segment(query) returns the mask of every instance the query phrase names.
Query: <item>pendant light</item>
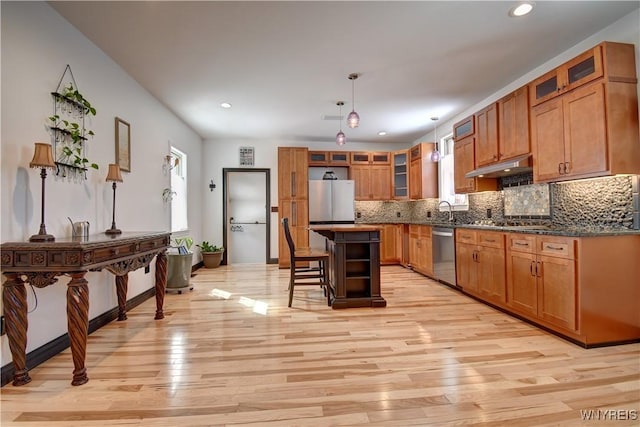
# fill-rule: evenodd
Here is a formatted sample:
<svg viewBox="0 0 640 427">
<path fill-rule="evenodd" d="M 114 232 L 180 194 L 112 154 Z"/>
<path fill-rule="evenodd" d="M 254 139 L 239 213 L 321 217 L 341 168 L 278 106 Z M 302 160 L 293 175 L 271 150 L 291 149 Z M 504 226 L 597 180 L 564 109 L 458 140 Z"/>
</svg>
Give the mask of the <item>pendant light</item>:
<svg viewBox="0 0 640 427">
<path fill-rule="evenodd" d="M 437 128 L 437 124 L 436 122 L 435 126 L 434 135 L 435 143 L 434 150 L 430 153 L 430 158 L 432 162 L 439 162 L 441 158 L 441 154 L 438 150 Z M 438 117 L 431 117 L 431 121 L 437 122 Z"/>
<path fill-rule="evenodd" d="M 346 137 L 344 133 L 342 132 L 341 128 L 341 124 L 342 116 L 341 109 L 345 102 L 339 101 L 337 103 L 338 107 L 339 105 L 340 128 L 339 132 L 336 135 L 336 144 L 339 146 L 343 146 L 346 142 Z"/>
<path fill-rule="evenodd" d="M 358 127 L 360 118 L 355 109 L 354 85 L 354 81 L 360 76 L 356 73 L 353 73 L 348 76 L 348 79 L 352 81 L 352 110 L 349 114 L 347 118 L 347 123 L 350 128 L 354 128 Z"/>
</svg>

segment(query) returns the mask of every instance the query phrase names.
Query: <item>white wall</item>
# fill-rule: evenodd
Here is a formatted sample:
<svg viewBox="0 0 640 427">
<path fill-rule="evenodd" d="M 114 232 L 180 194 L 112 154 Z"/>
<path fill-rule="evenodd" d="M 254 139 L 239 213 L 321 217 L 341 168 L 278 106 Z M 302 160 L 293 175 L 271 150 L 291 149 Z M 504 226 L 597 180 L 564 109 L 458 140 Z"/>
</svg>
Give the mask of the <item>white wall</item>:
<svg viewBox="0 0 640 427">
<path fill-rule="evenodd" d="M 344 147 L 338 147 L 334 142 L 292 141 L 267 139 L 263 140 L 204 140 L 203 159 L 206 165 L 203 175 L 203 180 L 209 182 L 212 178 L 217 187 L 212 193 L 208 188 L 203 193 L 203 233 L 204 239 L 219 245 L 222 245 L 223 227 L 222 208 L 223 204 L 222 189 L 222 168 L 239 168 L 239 148 L 243 146 L 255 147 L 255 168 L 267 168 L 271 170 L 270 192 L 271 198 L 270 206 L 278 206 L 278 171 L 277 146 L 292 147 L 300 146 L 307 147 L 311 150 L 354 151 L 392 151 L 408 148 L 408 144 L 386 143 L 352 143 L 348 141 Z M 278 213 L 271 213 L 270 242 L 270 253 L 272 258 L 278 258 Z"/>
<path fill-rule="evenodd" d="M 38 232 L 40 221 L 40 171 L 29 167 L 35 141 L 52 142 L 45 126 L 48 116 L 53 115 L 53 104 L 50 92 L 55 90 L 66 64 L 70 64 L 79 89 L 97 110 L 97 115 L 89 119 L 88 126 L 97 134 L 88 144 L 87 157 L 101 167 L 98 171 L 90 170 L 86 181 L 76 183 L 57 178 L 50 173 L 46 181 L 46 224 L 48 232 L 58 238 L 70 236 L 70 225 L 67 218 L 90 221 L 91 233 L 99 233 L 110 227 L 112 210 L 112 188 L 105 181 L 107 164 L 115 162 L 114 117 L 118 116 L 131 124 L 131 173 L 123 173 L 123 181 L 117 186 L 116 225 L 125 231 L 170 231 L 170 206 L 162 203 L 162 189 L 169 186 L 170 178 L 162 173 L 162 161 L 168 150 L 169 141 L 189 155 L 190 215 L 190 233 L 196 240 L 201 238 L 201 208 L 200 197 L 202 193 L 201 138 L 140 86 L 115 63 L 44 2 L 2 2 L 1 77 L 2 126 L 1 131 L 1 241 L 24 241 Z M 38 304 L 36 308 L 32 292 L 28 291 L 29 313 L 28 352 L 66 333 L 66 277 L 60 277 L 57 284 L 43 289 L 36 289 Z M 117 303 L 113 276 L 106 272 L 87 273 L 90 284 L 90 319 L 112 309 Z M 144 274 L 142 269 L 130 274 L 128 297 L 133 297 L 154 286 L 153 263 L 151 274 Z M 1 341 L 1 365 L 6 365 L 11 359 L 6 336 Z"/>
<path fill-rule="evenodd" d="M 443 136 L 452 132 L 453 124 L 476 112 L 515 90 L 527 84 L 538 77 L 600 43 L 604 41 L 610 41 L 634 44 L 636 48 L 636 61 L 637 75 L 640 76 L 640 10 L 635 10 L 614 23 L 577 44 L 571 48 L 534 69 L 478 103 L 469 107 L 463 112 L 452 118 L 447 118 L 446 122 L 438 124 L 438 135 Z M 431 132 L 415 141 L 431 140 L 435 135 Z M 640 85 L 638 85 L 639 100 L 640 98 Z"/>
</svg>

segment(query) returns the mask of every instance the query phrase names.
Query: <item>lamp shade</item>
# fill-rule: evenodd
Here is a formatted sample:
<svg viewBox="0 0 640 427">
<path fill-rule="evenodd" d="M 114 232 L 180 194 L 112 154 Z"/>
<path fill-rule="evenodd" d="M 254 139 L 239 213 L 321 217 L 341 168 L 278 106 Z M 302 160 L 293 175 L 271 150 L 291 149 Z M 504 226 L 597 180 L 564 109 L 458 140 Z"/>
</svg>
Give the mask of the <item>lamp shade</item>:
<svg viewBox="0 0 640 427">
<path fill-rule="evenodd" d="M 358 127 L 360 119 L 358 113 L 354 111 L 353 111 L 348 115 L 347 119 L 347 123 L 350 128 L 354 128 Z"/>
<path fill-rule="evenodd" d="M 108 171 L 106 179 L 107 182 L 113 181 L 114 182 L 123 182 L 119 165 L 117 164 L 109 164 L 108 167 Z"/>
<path fill-rule="evenodd" d="M 337 133 L 336 138 L 336 144 L 339 146 L 343 146 L 346 142 L 346 137 L 344 133 L 341 130 Z"/>
<path fill-rule="evenodd" d="M 52 152 L 52 148 L 51 144 L 35 142 L 35 149 L 33 158 L 29 165 L 31 169 L 32 168 L 50 168 L 52 169 L 56 167 L 53 158 Z"/>
</svg>

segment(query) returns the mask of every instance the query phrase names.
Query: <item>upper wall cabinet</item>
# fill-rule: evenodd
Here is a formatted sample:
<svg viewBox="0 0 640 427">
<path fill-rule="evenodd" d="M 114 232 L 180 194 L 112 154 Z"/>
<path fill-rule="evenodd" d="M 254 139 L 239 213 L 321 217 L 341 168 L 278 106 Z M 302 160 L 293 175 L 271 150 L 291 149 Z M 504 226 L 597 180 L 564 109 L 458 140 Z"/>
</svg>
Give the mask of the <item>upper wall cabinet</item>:
<svg viewBox="0 0 640 427">
<path fill-rule="evenodd" d="M 554 97 L 567 92 L 581 85 L 603 76 L 602 52 L 600 44 L 570 61 L 538 78 L 531 83 L 531 107 Z"/>
<path fill-rule="evenodd" d="M 438 198 L 438 166 L 436 162 L 431 161 L 430 154 L 435 147 L 435 143 L 419 143 L 409 150 L 410 161 L 409 190 L 410 199 Z"/>
<path fill-rule="evenodd" d="M 498 125 L 499 145 L 498 160 L 503 160 L 530 153 L 531 152 L 530 139 L 529 98 L 529 86 L 523 86 L 498 101 Z"/>
<path fill-rule="evenodd" d="M 498 129 L 498 103 L 493 103 L 476 113 L 476 167 L 482 166 L 496 162 L 499 158 Z"/>
<path fill-rule="evenodd" d="M 531 141 L 534 160 L 534 182 L 547 182 L 620 174 L 640 174 L 640 146 L 638 120 L 638 105 L 634 45 L 604 42 L 544 76 L 550 76 L 553 72 L 565 79 L 554 94 L 543 94 L 540 90 L 540 85 L 545 83 L 541 77 L 530 84 L 530 94 L 533 105 L 531 109 Z"/>
<path fill-rule="evenodd" d="M 355 181 L 355 200 L 390 200 L 392 192 L 391 187 L 391 153 L 387 152 L 351 152 L 351 165 L 349 169 L 349 178 Z"/>
<path fill-rule="evenodd" d="M 333 166 L 348 167 L 350 164 L 350 152 L 346 151 L 309 151 L 308 154 L 309 159 L 308 164 L 310 166 L 317 166 L 322 167 Z"/>
<path fill-rule="evenodd" d="M 393 163 L 392 168 L 393 178 L 392 176 L 393 198 L 397 200 L 409 199 L 409 169 L 408 150 L 401 150 L 396 152 L 392 153 Z"/>
<path fill-rule="evenodd" d="M 454 124 L 453 131 L 455 141 L 454 148 L 454 184 L 455 192 L 459 194 L 470 193 L 478 191 L 492 191 L 497 189 L 497 180 L 484 178 L 466 178 L 465 174 L 475 169 L 476 165 L 476 148 L 477 146 L 475 132 L 475 116 L 472 115 Z"/>
</svg>

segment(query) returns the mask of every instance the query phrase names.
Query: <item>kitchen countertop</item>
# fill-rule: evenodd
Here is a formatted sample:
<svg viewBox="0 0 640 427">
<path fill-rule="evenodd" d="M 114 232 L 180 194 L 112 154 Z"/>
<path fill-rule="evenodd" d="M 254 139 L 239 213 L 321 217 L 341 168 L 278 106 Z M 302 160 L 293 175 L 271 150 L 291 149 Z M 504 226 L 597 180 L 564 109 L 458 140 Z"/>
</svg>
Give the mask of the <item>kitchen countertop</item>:
<svg viewBox="0 0 640 427">
<path fill-rule="evenodd" d="M 552 235 L 572 237 L 589 237 L 627 235 L 640 235 L 640 230 L 620 228 L 585 226 L 573 226 L 569 227 L 537 225 L 514 226 L 508 225 L 495 225 L 463 224 L 444 222 L 410 221 L 408 222 L 387 222 L 390 224 L 403 224 L 426 225 L 434 227 L 457 228 L 475 229 L 479 230 L 509 232 L 543 235 Z M 375 224 L 384 224 L 382 221 Z"/>
<path fill-rule="evenodd" d="M 373 224 L 358 223 L 356 224 L 318 224 L 310 225 L 308 228 L 313 231 L 374 231 L 378 231 L 382 228 Z"/>
</svg>

